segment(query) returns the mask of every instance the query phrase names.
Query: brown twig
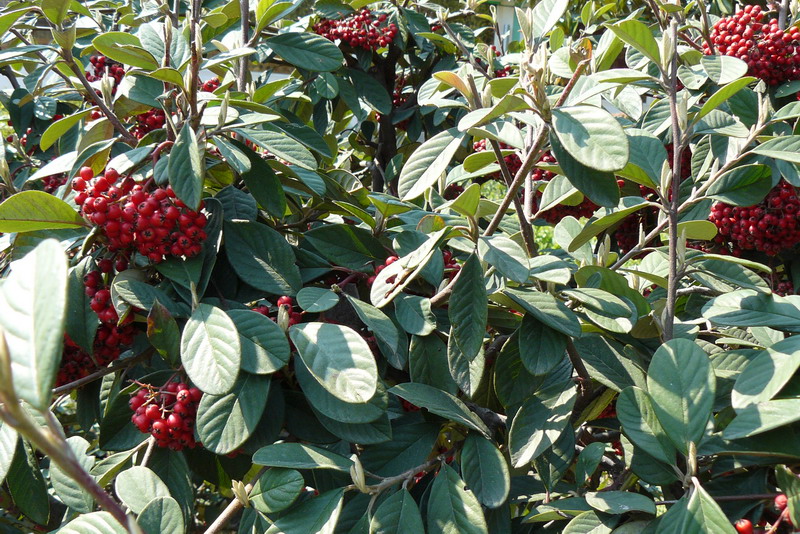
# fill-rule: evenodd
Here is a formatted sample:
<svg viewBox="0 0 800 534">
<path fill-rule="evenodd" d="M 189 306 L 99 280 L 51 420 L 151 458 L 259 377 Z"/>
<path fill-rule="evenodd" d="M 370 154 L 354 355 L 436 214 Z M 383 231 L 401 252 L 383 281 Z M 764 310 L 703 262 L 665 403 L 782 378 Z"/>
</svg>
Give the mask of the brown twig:
<svg viewBox="0 0 800 534">
<path fill-rule="evenodd" d="M 234 498 L 203 534 L 216 534 L 222 531 L 222 530 L 227 524 L 245 505 L 237 498 Z M 245 491 L 248 495 L 259 478 L 267 471 L 268 467 L 263 467 L 245 487 Z"/>
</svg>

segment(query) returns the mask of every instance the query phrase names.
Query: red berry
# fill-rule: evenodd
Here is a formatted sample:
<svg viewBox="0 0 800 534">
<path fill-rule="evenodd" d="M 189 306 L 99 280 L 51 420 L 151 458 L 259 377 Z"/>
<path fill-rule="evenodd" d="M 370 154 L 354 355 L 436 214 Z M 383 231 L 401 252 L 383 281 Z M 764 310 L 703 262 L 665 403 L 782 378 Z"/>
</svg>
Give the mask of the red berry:
<svg viewBox="0 0 800 534">
<path fill-rule="evenodd" d="M 734 525 L 735 528 L 738 534 L 753 534 L 754 532 L 753 526 L 751 521 L 743 518 L 738 520 Z"/>
<path fill-rule="evenodd" d="M 783 511 L 787 506 L 788 502 L 788 498 L 785 494 L 781 494 L 776 496 L 774 500 L 774 504 L 775 508 L 779 511 Z"/>
</svg>

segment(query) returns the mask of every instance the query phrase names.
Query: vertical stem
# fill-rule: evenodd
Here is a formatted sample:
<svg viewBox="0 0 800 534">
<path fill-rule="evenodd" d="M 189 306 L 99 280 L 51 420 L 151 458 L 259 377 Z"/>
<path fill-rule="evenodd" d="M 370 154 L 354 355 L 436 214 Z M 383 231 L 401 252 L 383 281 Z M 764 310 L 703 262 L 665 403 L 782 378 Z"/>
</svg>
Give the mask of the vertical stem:
<svg viewBox="0 0 800 534">
<path fill-rule="evenodd" d="M 678 241 L 680 237 L 678 231 L 679 193 L 681 174 L 682 135 L 680 128 L 679 113 L 677 101 L 677 79 L 678 59 L 677 48 L 673 51 L 669 70 L 669 74 L 665 73 L 665 83 L 669 97 L 673 147 L 671 190 L 668 200 L 668 211 L 667 209 L 669 240 L 668 255 L 669 269 L 666 307 L 664 315 L 663 336 L 665 341 L 672 339 L 673 335 L 678 283 L 679 279 L 678 264 Z M 673 43 L 677 43 L 678 21 L 673 19 L 670 25 L 670 31 Z"/>
<path fill-rule="evenodd" d="M 779 12 L 778 24 L 780 29 L 785 30 L 787 23 L 788 19 L 789 5 L 789 0 L 782 0 L 780 5 Z"/>
<path fill-rule="evenodd" d="M 240 12 L 241 36 L 242 46 L 247 46 L 249 41 L 250 27 L 250 5 L 249 0 L 240 0 Z M 248 60 L 246 56 L 239 59 L 239 70 L 237 80 L 237 88 L 241 93 L 246 91 L 248 68 Z"/>
<path fill-rule="evenodd" d="M 191 11 L 189 23 L 190 27 L 191 62 L 189 86 L 187 89 L 189 101 L 190 117 L 190 123 L 195 129 L 199 124 L 200 119 L 198 111 L 199 72 L 202 48 L 202 39 L 199 28 L 201 1 L 197 0 L 192 0 L 191 5 Z"/>
</svg>

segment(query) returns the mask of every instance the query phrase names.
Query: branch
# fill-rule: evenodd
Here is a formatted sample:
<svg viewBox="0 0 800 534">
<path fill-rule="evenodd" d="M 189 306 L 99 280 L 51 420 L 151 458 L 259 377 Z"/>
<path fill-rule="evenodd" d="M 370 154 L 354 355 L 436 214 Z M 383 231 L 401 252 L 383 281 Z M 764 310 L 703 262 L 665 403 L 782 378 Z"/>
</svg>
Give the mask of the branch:
<svg viewBox="0 0 800 534">
<path fill-rule="evenodd" d="M 58 395 L 69 392 L 102 377 L 122 369 L 126 369 L 150 357 L 155 353 L 155 349 L 151 347 L 138 355 L 118 361 L 114 364 L 108 367 L 99 370 L 85 377 L 58 387 L 53 390 L 53 395 Z"/>
<path fill-rule="evenodd" d="M 222 530 L 227 524 L 245 505 L 238 498 L 234 498 L 209 527 L 204 534 L 216 534 L 223 531 Z M 261 476 L 266 473 L 268 467 L 263 467 L 244 488 L 247 495 L 252 491 L 254 485 Z"/>
<path fill-rule="evenodd" d="M 489 237 L 496 231 L 506 212 L 516 196 L 526 177 L 538 161 L 540 157 L 540 151 L 545 142 L 550 128 L 546 124 L 542 129 L 534 143 L 528 150 L 527 154 L 508 189 L 497 211 L 483 235 Z M 580 62 L 568 84 L 564 89 L 555 107 L 558 107 L 562 105 L 574 87 L 580 75 L 589 62 L 588 59 Z"/>
</svg>

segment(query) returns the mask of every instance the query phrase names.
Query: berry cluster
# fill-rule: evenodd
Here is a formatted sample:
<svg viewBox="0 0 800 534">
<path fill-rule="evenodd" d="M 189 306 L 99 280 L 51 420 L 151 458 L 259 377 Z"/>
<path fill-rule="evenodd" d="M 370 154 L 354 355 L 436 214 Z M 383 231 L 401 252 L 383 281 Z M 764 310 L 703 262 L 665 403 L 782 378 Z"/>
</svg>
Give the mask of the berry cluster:
<svg viewBox="0 0 800 534">
<path fill-rule="evenodd" d="M 149 433 L 155 438 L 157 446 L 178 451 L 187 448 L 194 448 L 197 444 L 194 438 L 194 425 L 198 406 L 203 394 L 198 388 L 191 387 L 187 384 L 170 381 L 158 390 L 147 384 L 140 384 L 141 388 L 130 398 L 129 405 L 134 414 L 131 419 L 134 425 L 143 433 Z"/>
<path fill-rule="evenodd" d="M 149 191 L 128 177 L 118 183 L 120 176 L 114 169 L 109 169 L 101 176 L 94 178 L 92 169 L 84 166 L 71 185 L 76 192 L 75 201 L 81 208 L 81 213 L 85 218 L 101 228 L 109 251 L 128 257 L 134 249 L 154 263 L 162 262 L 167 255 L 193 257 L 200 253 L 202 243 L 206 238 L 205 230 L 206 216 L 190 209 L 177 197 L 171 187 L 156 187 Z"/>
<path fill-rule="evenodd" d="M 446 188 L 442 195 L 443 198 L 447 200 L 453 200 L 459 196 L 460 194 L 464 192 L 464 187 L 460 185 L 456 184 L 449 184 Z"/>
<path fill-rule="evenodd" d="M 43 187 L 44 191 L 48 193 L 54 193 L 58 188 L 66 183 L 67 179 L 67 173 L 62 173 L 54 175 L 50 176 L 47 176 L 42 179 Z"/>
<path fill-rule="evenodd" d="M 404 93 L 404 89 L 406 82 L 406 77 L 397 74 L 395 81 L 395 86 L 392 95 L 392 105 L 393 109 L 398 109 L 407 103 L 409 98 L 409 93 Z M 397 129 L 405 131 L 407 129 L 410 119 L 405 119 L 394 125 Z M 380 122 L 382 116 L 380 113 L 376 113 L 376 120 Z"/>
<path fill-rule="evenodd" d="M 447 250 L 442 251 L 443 256 L 445 276 L 448 280 L 452 280 L 457 275 L 461 268 L 461 267 L 453 256 L 451 251 Z"/>
<path fill-rule="evenodd" d="M 505 162 L 512 176 L 514 176 L 521 166 L 521 158 L 515 153 L 504 156 Z M 486 139 L 481 139 L 474 142 L 473 147 L 473 151 L 478 152 L 486 151 L 491 149 L 490 142 Z M 477 179 L 476 182 L 483 183 L 488 180 L 502 180 L 501 172 L 497 171 L 484 177 L 481 179 Z M 511 149 L 512 147 L 502 142 L 499 143 L 501 149 Z"/>
<path fill-rule="evenodd" d="M 795 26 L 781 30 L 776 19 L 765 21 L 765 15 L 759 5 L 748 5 L 731 16 L 720 19 L 713 27 L 711 37 L 718 53 L 736 57 L 746 62 L 749 67 L 749 74 L 762 79 L 769 84 L 773 85 L 800 78 L 800 30 Z M 712 53 L 706 42 L 703 49 L 706 54 Z"/>
<path fill-rule="evenodd" d="M 541 214 L 541 218 L 551 224 L 555 224 L 565 217 L 570 216 L 577 218 L 590 217 L 599 207 L 586 197 L 580 204 L 574 206 L 558 205 Z M 548 182 L 557 175 L 554 172 L 536 167 L 532 173 L 532 181 Z M 548 151 L 543 154 L 538 163 L 553 164 L 557 164 L 555 157 Z M 537 191 L 535 197 L 538 203 L 542 196 L 542 191 Z"/>
<path fill-rule="evenodd" d="M 285 295 L 278 298 L 276 304 L 279 309 L 283 306 L 286 306 L 289 315 L 288 326 L 292 326 L 301 322 L 303 317 L 302 312 L 294 311 L 294 298 Z M 251 311 L 255 311 L 277 322 L 277 314 L 272 316 L 270 308 L 271 307 L 264 305 L 253 307 Z"/>
<path fill-rule="evenodd" d="M 797 215 L 800 210 L 800 200 L 794 187 L 783 179 L 767 196 L 760 204 L 747 207 L 739 207 L 717 202 L 712 207 L 709 219 L 716 224 L 719 232 L 715 240 L 718 244 L 729 246 L 732 254 L 738 257 L 744 250 L 754 250 L 773 256 L 800 243 L 800 230 L 798 226 Z"/>
<path fill-rule="evenodd" d="M 105 324 L 114 325 L 119 324 L 119 317 L 115 309 L 111 300 L 110 286 L 105 283 L 101 272 L 110 273 L 111 269 L 111 260 L 105 259 L 99 262 L 100 271 L 91 271 L 84 276 L 84 281 L 85 294 L 92 299 L 90 302 L 90 307 L 97 315 L 101 323 Z M 123 258 L 118 259 L 119 266 L 124 266 L 122 270 L 127 267 L 127 263 Z M 128 316 L 122 324 L 127 324 L 132 321 L 132 317 Z"/>
<path fill-rule="evenodd" d="M 218 77 L 214 77 L 201 84 L 200 90 L 204 92 L 210 92 L 212 93 L 221 86 L 221 82 Z"/>
<path fill-rule="evenodd" d="M 387 257 L 383 264 L 377 265 L 374 270 L 374 274 L 367 278 L 367 285 L 372 286 L 375 281 L 377 277 L 384 269 L 398 260 L 398 256 L 394 255 Z"/>
<path fill-rule="evenodd" d="M 340 40 L 355 48 L 361 48 L 367 50 L 375 50 L 379 48 L 388 46 L 394 39 L 399 31 L 395 23 L 385 24 L 388 17 L 385 13 L 375 16 L 368 7 L 362 10 L 340 19 L 321 19 L 313 28 L 316 33 L 332 41 Z"/>
<path fill-rule="evenodd" d="M 93 355 L 86 353 L 65 334 L 64 347 L 61 363 L 57 377 L 57 386 L 61 386 L 84 377 L 118 359 L 122 351 L 121 346 L 131 344 L 137 331 L 132 323 L 119 326 L 111 324 L 102 324 L 98 327 L 93 344 Z"/>
<path fill-rule="evenodd" d="M 162 128 L 166 121 L 166 117 L 165 112 L 161 109 L 153 109 L 135 116 L 136 122 L 130 132 L 138 139 L 142 139 L 148 132 Z"/>
<path fill-rule="evenodd" d="M 90 57 L 90 62 L 93 72 L 85 72 L 85 76 L 89 82 L 101 81 L 105 72 L 114 80 L 114 87 L 112 91 L 116 91 L 116 86 L 120 83 L 125 73 L 124 67 L 120 64 L 109 59 L 102 55 L 94 55 Z"/>
</svg>

